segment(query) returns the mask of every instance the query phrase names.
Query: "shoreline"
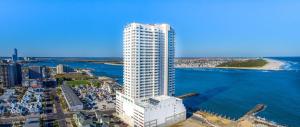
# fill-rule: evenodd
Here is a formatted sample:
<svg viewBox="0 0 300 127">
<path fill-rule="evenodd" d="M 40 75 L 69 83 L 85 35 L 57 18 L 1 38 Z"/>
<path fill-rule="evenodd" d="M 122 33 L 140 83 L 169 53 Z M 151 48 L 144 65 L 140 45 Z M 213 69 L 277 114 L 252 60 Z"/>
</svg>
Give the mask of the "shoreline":
<svg viewBox="0 0 300 127">
<path fill-rule="evenodd" d="M 123 64 L 119 63 L 104 63 L 102 64 L 110 65 L 119 66 L 123 66 Z"/>
<path fill-rule="evenodd" d="M 282 68 L 286 63 L 282 61 L 268 58 L 264 58 L 264 61 L 265 59 L 268 63 L 265 65 L 261 67 L 216 67 L 214 68 L 230 69 L 238 69 L 253 70 L 283 70 L 283 68 Z"/>
<path fill-rule="evenodd" d="M 202 68 L 211 69 L 215 68 L 220 69 L 235 69 L 250 70 L 275 70 L 273 71 L 279 70 L 283 70 L 283 66 L 284 66 L 287 64 L 283 61 L 277 60 L 269 58 L 262 58 L 268 62 L 267 64 L 261 67 L 185 67 L 179 66 L 181 67 L 174 67 L 177 68 L 183 69 L 192 68 Z"/>
<path fill-rule="evenodd" d="M 262 58 L 268 62 L 267 64 L 261 67 L 212 67 L 214 66 L 210 67 L 194 67 L 190 66 L 190 67 L 179 66 L 175 66 L 175 68 L 180 68 L 178 69 L 183 68 L 183 69 L 186 68 L 205 68 L 212 69 L 210 68 L 225 69 L 235 69 L 252 70 L 283 70 L 283 68 L 282 68 L 286 63 L 282 61 L 273 59 L 271 58 Z M 102 61 L 77 61 L 80 62 L 85 62 L 99 64 L 103 64 L 115 66 L 123 66 L 123 64 L 119 62 L 113 61 L 114 62 Z"/>
</svg>

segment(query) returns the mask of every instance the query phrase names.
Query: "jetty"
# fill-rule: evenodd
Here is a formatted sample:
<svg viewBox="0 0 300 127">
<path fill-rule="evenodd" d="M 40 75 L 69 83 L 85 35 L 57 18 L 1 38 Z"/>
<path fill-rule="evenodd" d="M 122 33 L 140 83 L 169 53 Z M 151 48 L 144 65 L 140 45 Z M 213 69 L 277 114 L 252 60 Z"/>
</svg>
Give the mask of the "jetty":
<svg viewBox="0 0 300 127">
<path fill-rule="evenodd" d="M 223 115 L 204 110 L 199 110 L 193 113 L 191 117 L 184 121 L 174 125 L 171 127 L 192 127 L 190 126 L 197 127 L 286 127 L 281 125 L 280 125 L 272 121 L 270 121 L 255 115 L 263 110 L 267 107 L 263 104 L 257 104 L 255 107 L 248 111 L 245 115 L 238 119 L 228 117 L 228 116 Z M 187 96 L 190 94 L 184 94 Z M 184 95 L 181 96 L 185 97 Z"/>
<path fill-rule="evenodd" d="M 264 104 L 257 104 L 256 106 L 245 114 L 246 116 L 251 115 L 255 115 L 259 112 L 264 110 L 266 107 Z"/>
<path fill-rule="evenodd" d="M 188 93 L 183 95 L 177 96 L 178 98 L 183 99 L 190 97 L 197 96 L 200 94 L 198 93 L 192 92 L 194 93 Z"/>
<path fill-rule="evenodd" d="M 92 69 L 82 69 L 78 70 L 78 72 L 87 74 L 88 76 L 93 77 L 94 77 L 93 72 L 92 74 Z"/>
</svg>

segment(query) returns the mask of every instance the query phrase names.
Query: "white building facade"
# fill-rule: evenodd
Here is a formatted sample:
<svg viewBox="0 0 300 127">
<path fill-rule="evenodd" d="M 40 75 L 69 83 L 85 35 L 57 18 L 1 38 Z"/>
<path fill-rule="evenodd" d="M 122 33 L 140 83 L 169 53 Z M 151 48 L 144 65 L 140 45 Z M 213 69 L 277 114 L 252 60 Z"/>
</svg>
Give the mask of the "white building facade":
<svg viewBox="0 0 300 127">
<path fill-rule="evenodd" d="M 124 71 L 123 75 L 124 79 L 124 88 L 122 92 L 117 92 L 116 111 L 123 120 L 128 122 L 132 126 L 162 126 L 172 124 L 185 119 L 186 111 L 181 99 L 173 97 L 175 93 L 175 73 L 174 64 L 175 46 L 174 48 L 175 40 L 175 30 L 167 24 L 149 24 L 131 23 L 125 27 L 123 35 L 123 41 L 124 45 L 123 49 L 124 65 Z M 157 100 L 157 104 L 152 103 L 153 100 Z M 165 111 L 171 111 L 166 114 Z M 164 113 L 158 115 L 158 112 Z"/>
<path fill-rule="evenodd" d="M 159 25 L 131 23 L 125 27 L 124 31 L 124 35 L 123 41 L 124 45 L 123 49 L 124 65 L 124 80 L 125 94 L 133 98 L 144 98 L 151 97 L 159 95 L 168 95 L 173 96 L 175 92 L 174 83 L 175 74 L 174 65 L 174 45 L 175 33 L 173 29 L 167 24 L 163 24 Z"/>
</svg>

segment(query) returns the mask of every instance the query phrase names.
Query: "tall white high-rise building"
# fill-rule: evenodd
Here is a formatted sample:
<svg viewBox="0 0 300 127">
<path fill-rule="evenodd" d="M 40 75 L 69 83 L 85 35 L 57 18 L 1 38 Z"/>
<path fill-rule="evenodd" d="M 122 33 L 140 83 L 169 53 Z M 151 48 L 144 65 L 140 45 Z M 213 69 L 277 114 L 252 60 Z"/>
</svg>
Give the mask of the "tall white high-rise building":
<svg viewBox="0 0 300 127">
<path fill-rule="evenodd" d="M 123 38 L 124 47 L 123 51 L 124 63 L 124 87 L 123 91 L 117 93 L 116 110 L 120 117 L 133 126 L 167 126 L 183 120 L 186 118 L 186 110 L 181 99 L 172 97 L 175 93 L 175 77 L 174 60 L 175 50 L 174 46 L 175 42 L 175 32 L 171 26 L 167 24 L 149 24 L 131 23 L 125 27 Z"/>
<path fill-rule="evenodd" d="M 174 65 L 174 43 L 175 33 L 173 29 L 167 24 L 148 24 L 130 23 L 124 30 L 124 36 L 123 40 L 124 46 L 123 52 L 124 56 L 124 88 L 125 95 L 129 96 L 133 98 L 146 98 L 161 95 L 168 95 L 173 96 L 175 92 L 174 85 L 174 78 L 175 74 Z"/>
</svg>

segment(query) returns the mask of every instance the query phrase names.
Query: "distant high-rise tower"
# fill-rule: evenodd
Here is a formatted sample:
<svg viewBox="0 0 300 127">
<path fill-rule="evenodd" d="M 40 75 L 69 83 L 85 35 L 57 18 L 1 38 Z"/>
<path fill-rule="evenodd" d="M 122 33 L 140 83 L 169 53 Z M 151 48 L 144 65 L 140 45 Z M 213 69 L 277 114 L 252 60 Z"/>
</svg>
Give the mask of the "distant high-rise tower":
<svg viewBox="0 0 300 127">
<path fill-rule="evenodd" d="M 17 62 L 18 60 L 18 52 L 16 48 L 15 47 L 14 52 L 12 56 L 12 60 L 13 62 Z"/>
<path fill-rule="evenodd" d="M 160 126 L 168 126 L 186 119 L 186 110 L 180 98 L 172 97 L 175 93 L 175 82 L 174 55 L 175 33 L 172 27 L 167 24 L 149 24 L 131 23 L 124 28 L 123 43 L 124 72 L 123 70 L 124 84 L 123 91 L 116 93 L 116 109 L 118 116 L 131 126 L 145 127 Z"/>
<path fill-rule="evenodd" d="M 170 25 L 166 24 L 146 24 L 132 23 L 127 26 L 124 30 L 124 36 L 123 40 L 124 46 L 123 52 L 124 62 L 124 91 L 126 95 L 135 98 L 144 98 L 151 97 L 159 95 L 166 95 L 173 96 L 175 92 L 174 85 L 175 72 L 174 67 L 174 43 L 175 33 L 173 29 Z"/>
</svg>

